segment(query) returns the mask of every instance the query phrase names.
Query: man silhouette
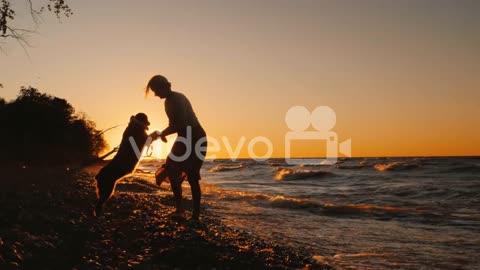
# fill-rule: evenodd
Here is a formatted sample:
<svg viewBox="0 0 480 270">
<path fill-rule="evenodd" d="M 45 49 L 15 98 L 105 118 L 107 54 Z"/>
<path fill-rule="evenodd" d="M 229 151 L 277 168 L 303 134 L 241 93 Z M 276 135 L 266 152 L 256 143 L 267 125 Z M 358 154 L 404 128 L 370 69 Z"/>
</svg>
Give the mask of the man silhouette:
<svg viewBox="0 0 480 270">
<path fill-rule="evenodd" d="M 158 170 L 165 170 L 167 175 L 170 180 L 171 186 L 175 199 L 176 213 L 183 215 L 184 211 L 181 185 L 184 179 L 183 174 L 185 174 L 191 188 L 193 205 L 193 214 L 192 219 L 198 220 L 200 213 L 201 190 L 199 185 L 200 175 L 200 169 L 205 158 L 207 141 L 205 132 L 198 120 L 191 104 L 186 95 L 171 90 L 171 83 L 164 76 L 156 75 L 151 78 L 148 83 L 146 89 L 146 95 L 151 90 L 158 97 L 165 100 L 165 110 L 169 120 L 169 125 L 161 132 L 157 131 L 153 138 L 154 139 L 158 138 L 167 143 L 166 136 L 177 133 L 177 138 L 166 161 L 166 165 Z M 157 178 L 165 174 L 156 172 Z M 195 150 L 200 149 L 200 151 Z"/>
</svg>

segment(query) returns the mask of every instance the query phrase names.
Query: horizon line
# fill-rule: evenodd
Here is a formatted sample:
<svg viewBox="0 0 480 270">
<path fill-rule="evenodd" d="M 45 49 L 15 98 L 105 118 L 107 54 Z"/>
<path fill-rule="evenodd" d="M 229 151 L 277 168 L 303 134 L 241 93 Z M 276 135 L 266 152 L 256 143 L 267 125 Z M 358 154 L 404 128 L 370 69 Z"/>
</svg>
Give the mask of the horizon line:
<svg viewBox="0 0 480 270">
<path fill-rule="evenodd" d="M 480 158 L 480 155 L 437 155 L 425 156 L 420 156 L 366 156 L 344 157 L 337 157 L 336 159 L 341 160 L 349 159 L 366 158 Z M 250 159 L 248 160 L 253 160 L 253 158 L 243 157 L 237 158 L 207 158 L 204 160 L 245 160 Z M 335 159 L 334 157 L 329 158 L 323 157 L 296 157 L 291 159 Z M 146 157 L 142 157 L 142 159 L 155 159 L 164 160 L 167 158 Z M 276 159 L 286 159 L 286 157 L 270 157 L 263 160 Z"/>
</svg>

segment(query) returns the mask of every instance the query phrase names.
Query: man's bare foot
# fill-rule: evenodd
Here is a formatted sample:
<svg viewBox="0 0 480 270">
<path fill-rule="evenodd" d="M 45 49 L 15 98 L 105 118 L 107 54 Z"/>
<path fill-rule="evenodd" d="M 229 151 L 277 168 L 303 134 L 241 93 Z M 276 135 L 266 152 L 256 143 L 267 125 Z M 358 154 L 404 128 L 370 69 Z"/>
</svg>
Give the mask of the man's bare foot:
<svg viewBox="0 0 480 270">
<path fill-rule="evenodd" d="M 173 219 L 178 220 L 183 220 L 187 219 L 185 217 L 185 213 L 184 211 L 180 211 L 176 210 L 176 211 L 170 213 L 170 217 Z"/>
</svg>

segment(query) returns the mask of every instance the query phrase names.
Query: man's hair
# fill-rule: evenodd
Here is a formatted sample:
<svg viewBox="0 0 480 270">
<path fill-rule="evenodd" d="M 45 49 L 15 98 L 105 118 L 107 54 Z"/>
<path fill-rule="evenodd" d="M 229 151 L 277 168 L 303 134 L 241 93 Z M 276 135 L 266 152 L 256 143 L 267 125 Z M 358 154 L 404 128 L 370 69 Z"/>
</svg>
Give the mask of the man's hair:
<svg viewBox="0 0 480 270">
<path fill-rule="evenodd" d="M 145 94 L 148 95 L 148 94 L 152 88 L 157 88 L 155 89 L 162 88 L 170 90 L 171 90 L 171 84 L 167 79 L 167 78 L 161 75 L 154 75 L 149 81 L 145 89 Z"/>
</svg>

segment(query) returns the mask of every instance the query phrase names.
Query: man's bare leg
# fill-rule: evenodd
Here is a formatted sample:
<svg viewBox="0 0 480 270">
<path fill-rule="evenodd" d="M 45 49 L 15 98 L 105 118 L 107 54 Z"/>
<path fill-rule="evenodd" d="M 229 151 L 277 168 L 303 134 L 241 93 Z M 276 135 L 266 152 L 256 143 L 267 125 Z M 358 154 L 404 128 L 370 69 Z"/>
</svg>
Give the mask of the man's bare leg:
<svg viewBox="0 0 480 270">
<path fill-rule="evenodd" d="M 176 213 L 184 213 L 183 202 L 182 192 L 182 188 L 181 186 L 182 182 L 179 177 L 176 179 L 170 179 L 171 188 L 174 195 L 175 205 L 176 209 Z"/>
<path fill-rule="evenodd" d="M 193 205 L 193 214 L 192 219 L 197 220 L 199 219 L 200 212 L 201 192 L 200 186 L 198 180 L 191 180 L 193 181 L 189 181 L 189 182 L 191 189 Z"/>
</svg>

